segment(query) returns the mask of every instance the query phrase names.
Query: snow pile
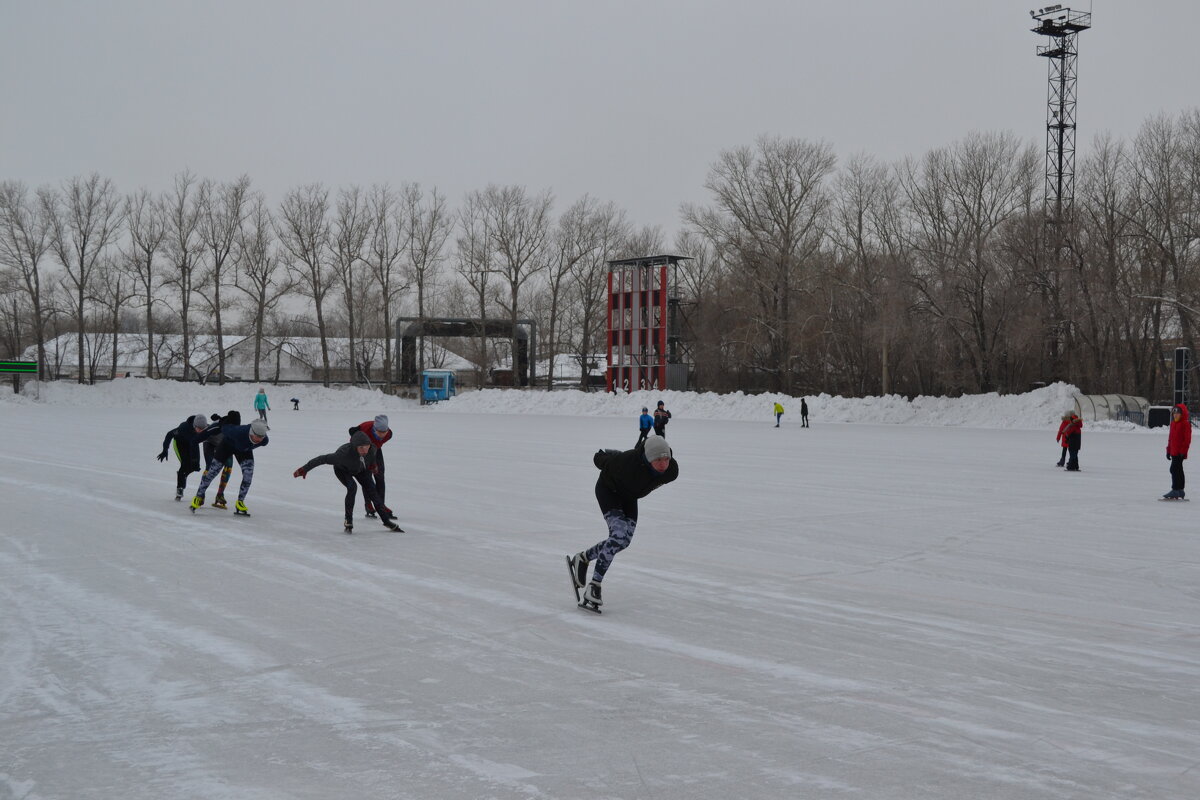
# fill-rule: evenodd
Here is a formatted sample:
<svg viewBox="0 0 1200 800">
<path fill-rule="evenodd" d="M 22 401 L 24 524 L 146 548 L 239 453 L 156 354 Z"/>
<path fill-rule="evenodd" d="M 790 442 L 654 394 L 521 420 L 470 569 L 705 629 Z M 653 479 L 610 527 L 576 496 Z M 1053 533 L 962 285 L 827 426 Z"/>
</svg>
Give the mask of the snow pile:
<svg viewBox="0 0 1200 800">
<path fill-rule="evenodd" d="M 773 403 L 780 402 L 785 408 L 784 424 L 799 424 L 800 398 L 774 393 L 754 395 L 664 391 L 614 395 L 601 392 L 586 393 L 577 390 L 535 391 L 492 389 L 465 392 L 449 401 L 423 407 L 415 401 L 357 387 L 325 388 L 314 384 L 265 385 L 275 413 L 291 411 L 290 397 L 300 398 L 300 410 L 360 409 L 371 414 L 411 412 L 467 413 L 634 417 L 645 407 L 652 410 L 660 399 L 677 418 L 773 421 Z M 1039 429 L 1057 425 L 1062 413 L 1075 407 L 1076 388 L 1063 382 L 1023 394 L 1001 395 L 994 393 L 953 398 L 922 396 L 909 400 L 899 395 L 853 398 L 823 394 L 806 397 L 811 419 L 817 423 L 865 423 L 988 428 Z M 252 408 L 259 383 L 241 382 L 217 386 L 167 380 L 123 379 L 90 386 L 64 381 L 25 385 L 20 396 L 0 390 L 0 403 L 37 403 L 78 408 L 169 407 L 184 413 Z M 1145 430 L 1125 421 L 1087 424 L 1091 430 Z"/>
<path fill-rule="evenodd" d="M 190 382 L 128 378 L 88 385 L 63 380 L 43 383 L 31 382 L 22 386 L 22 396 L 0 390 L 0 402 L 37 403 L 80 408 L 169 407 L 185 412 L 223 412 L 227 410 L 252 408 L 255 395 L 260 387 L 266 390 L 273 412 L 292 411 L 291 397 L 299 398 L 301 410 L 325 410 L 358 409 L 371 410 L 372 414 L 382 411 L 399 411 L 418 408 L 416 401 L 383 394 L 381 391 L 354 387 L 327 388 L 313 384 L 278 385 L 248 382 L 200 385 Z"/>
<path fill-rule="evenodd" d="M 814 422 L 875 423 L 938 426 L 1038 429 L 1057 424 L 1063 412 L 1074 408 L 1077 389 L 1069 384 L 1057 383 L 1028 393 L 1007 395 L 993 393 L 955 398 L 919 396 L 911 401 L 900 395 L 852 398 L 823 394 L 806 397 L 810 417 Z M 773 393 L 755 395 L 676 392 L 640 392 L 618 395 L 565 390 L 550 392 L 530 392 L 494 389 L 465 393 L 435 407 L 448 412 L 521 414 L 526 413 L 577 416 L 636 416 L 644 406 L 652 410 L 660 399 L 674 415 L 682 418 L 760 421 L 773 420 L 773 403 L 780 402 L 785 408 L 784 422 L 799 422 L 800 398 Z M 1117 429 L 1133 429 L 1130 423 L 1110 423 Z"/>
</svg>

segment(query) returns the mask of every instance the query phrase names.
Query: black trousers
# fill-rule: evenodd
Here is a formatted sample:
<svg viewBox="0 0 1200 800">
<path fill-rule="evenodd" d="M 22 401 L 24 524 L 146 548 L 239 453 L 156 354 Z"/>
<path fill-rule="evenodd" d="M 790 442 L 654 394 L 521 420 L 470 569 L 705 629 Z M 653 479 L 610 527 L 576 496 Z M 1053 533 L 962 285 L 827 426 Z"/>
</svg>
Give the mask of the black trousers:
<svg viewBox="0 0 1200 800">
<path fill-rule="evenodd" d="M 1069 436 L 1067 444 L 1069 456 L 1067 466 L 1068 470 L 1079 470 L 1078 455 L 1081 445 L 1081 434 L 1076 433 Z"/>
<path fill-rule="evenodd" d="M 176 452 L 180 460 L 180 464 L 177 474 L 177 490 L 183 490 L 186 485 L 187 478 L 191 473 L 200 471 L 201 467 L 199 456 L 199 447 L 194 445 L 190 448 L 181 449 L 176 446 Z"/>
<path fill-rule="evenodd" d="M 1172 456 L 1171 461 L 1170 472 L 1172 480 L 1172 490 L 1181 491 L 1185 490 L 1185 478 L 1183 465 L 1184 457 L 1180 456 Z"/>
<path fill-rule="evenodd" d="M 345 507 L 345 519 L 353 519 L 354 508 L 358 487 L 362 486 L 364 498 L 378 509 L 382 508 L 384 504 L 377 492 L 376 484 L 371 474 L 366 470 L 354 476 L 340 467 L 334 467 L 334 475 L 346 488 Z"/>
</svg>

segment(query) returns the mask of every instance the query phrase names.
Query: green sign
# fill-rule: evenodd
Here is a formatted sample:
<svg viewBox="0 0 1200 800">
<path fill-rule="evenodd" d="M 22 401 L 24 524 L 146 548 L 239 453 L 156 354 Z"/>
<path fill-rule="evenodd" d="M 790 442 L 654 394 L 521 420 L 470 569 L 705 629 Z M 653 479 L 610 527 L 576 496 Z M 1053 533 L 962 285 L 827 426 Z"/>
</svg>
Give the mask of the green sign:
<svg viewBox="0 0 1200 800">
<path fill-rule="evenodd" d="M 38 366 L 36 361 L 0 361 L 0 373 L 23 373 L 36 374 L 38 370 Z"/>
</svg>

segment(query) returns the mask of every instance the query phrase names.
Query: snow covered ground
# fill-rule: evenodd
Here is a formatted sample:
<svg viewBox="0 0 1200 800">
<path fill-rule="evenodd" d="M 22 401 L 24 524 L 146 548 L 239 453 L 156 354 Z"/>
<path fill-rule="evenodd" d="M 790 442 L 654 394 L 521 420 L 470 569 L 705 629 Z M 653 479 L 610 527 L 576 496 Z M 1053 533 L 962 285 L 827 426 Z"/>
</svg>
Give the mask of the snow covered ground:
<svg viewBox="0 0 1200 800">
<path fill-rule="evenodd" d="M 1164 431 L 1085 427 L 1081 474 L 1059 471 L 1053 433 L 1072 390 L 1058 385 L 1032 395 L 935 400 L 809 398 L 813 428 L 801 430 L 796 401 L 775 430 L 768 397 L 661 394 L 676 416 L 668 432 L 681 466 L 680 480 L 645 499 L 633 547 L 618 556 L 607 577 L 603 617 L 576 609 L 562 556 L 603 538 L 590 457 L 596 448 L 633 445 L 636 411 L 659 397 L 485 391 L 430 408 L 358 390 L 271 387 L 271 444 L 259 452 L 248 520 L 206 507 L 194 516 L 171 499 L 175 467 L 154 460 L 165 431 L 193 412 L 249 411 L 256 386 L 205 387 L 130 379 L 96 387 L 44 384 L 38 400 L 0 392 L 0 798 L 587 798 L 1021 798 L 1192 798 L 1200 795 L 1200 506 L 1155 501 L 1169 486 Z M 387 446 L 389 499 L 407 533 L 395 534 L 364 518 L 350 537 L 340 532 L 341 489 L 326 466 L 300 481 L 290 471 L 344 441 L 346 428 L 385 410 L 397 435 Z"/>
</svg>

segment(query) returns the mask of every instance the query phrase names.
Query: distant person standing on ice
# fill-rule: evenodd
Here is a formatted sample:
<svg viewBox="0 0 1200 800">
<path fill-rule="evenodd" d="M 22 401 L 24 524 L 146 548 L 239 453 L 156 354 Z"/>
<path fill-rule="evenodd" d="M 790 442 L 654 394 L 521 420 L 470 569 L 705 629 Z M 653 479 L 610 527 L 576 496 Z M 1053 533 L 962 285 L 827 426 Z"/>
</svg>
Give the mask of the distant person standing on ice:
<svg viewBox="0 0 1200 800">
<path fill-rule="evenodd" d="M 1069 416 L 1068 424 L 1063 432 L 1069 455 L 1066 471 L 1079 471 L 1078 453 L 1081 448 L 1081 437 L 1083 422 L 1080 416 L 1072 412 Z"/>
<path fill-rule="evenodd" d="M 1060 443 L 1061 447 L 1061 453 L 1059 461 L 1057 463 L 1057 467 L 1064 467 L 1068 454 L 1068 445 L 1066 437 L 1064 433 L 1070 422 L 1072 414 L 1069 412 L 1062 415 L 1061 420 L 1056 436 L 1056 441 Z"/>
<path fill-rule="evenodd" d="M 259 418 L 265 422 L 267 421 L 267 412 L 270 408 L 267 396 L 265 392 L 265 388 L 260 387 L 254 401 L 254 407 L 258 412 Z"/>
<path fill-rule="evenodd" d="M 657 403 L 656 409 L 653 414 L 654 430 L 655 434 L 665 438 L 665 429 L 671 418 L 671 412 L 665 409 L 664 402 L 660 400 Z"/>
<path fill-rule="evenodd" d="M 653 418 L 648 412 L 648 407 L 642 407 L 639 419 L 639 435 L 635 447 L 640 446 L 646 439 L 653 428 L 654 424 Z"/>
<path fill-rule="evenodd" d="M 582 597 L 581 605 L 597 612 L 602 604 L 601 584 L 614 556 L 630 545 L 638 519 L 638 500 L 664 484 L 674 481 L 678 477 L 679 468 L 665 439 L 656 436 L 647 438 L 645 444 L 628 451 L 600 450 L 594 455 L 593 462 L 600 472 L 595 488 L 596 497 L 609 531 L 608 538 L 573 556 L 566 557 L 577 590 L 586 584 L 587 588 Z M 596 561 L 590 584 L 587 580 L 588 567 L 591 561 Z"/>
<path fill-rule="evenodd" d="M 784 413 L 784 408 L 781 403 L 775 401 L 774 405 L 774 409 L 773 409 L 776 421 L 776 428 L 780 427 L 781 418 Z"/>
<path fill-rule="evenodd" d="M 187 477 L 192 473 L 201 470 L 200 451 L 201 436 L 209 424 L 208 418 L 201 413 L 189 417 L 167 433 L 163 441 L 161 452 L 157 456 L 157 461 L 164 462 L 168 456 L 168 448 L 173 447 L 179 462 L 177 477 L 175 501 L 181 500 L 186 485 Z"/>
<path fill-rule="evenodd" d="M 802 428 L 809 428 L 808 415 L 808 407 L 805 398 L 801 397 L 801 424 Z"/>
<path fill-rule="evenodd" d="M 1164 499 L 1175 500 L 1185 499 L 1185 476 L 1182 462 L 1187 458 L 1191 437 L 1191 427 L 1187 407 L 1183 404 L 1178 404 L 1173 408 L 1166 451 L 1167 458 L 1171 462 L 1170 471 L 1172 482 L 1171 491 L 1164 495 Z"/>
</svg>

